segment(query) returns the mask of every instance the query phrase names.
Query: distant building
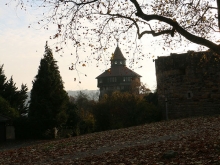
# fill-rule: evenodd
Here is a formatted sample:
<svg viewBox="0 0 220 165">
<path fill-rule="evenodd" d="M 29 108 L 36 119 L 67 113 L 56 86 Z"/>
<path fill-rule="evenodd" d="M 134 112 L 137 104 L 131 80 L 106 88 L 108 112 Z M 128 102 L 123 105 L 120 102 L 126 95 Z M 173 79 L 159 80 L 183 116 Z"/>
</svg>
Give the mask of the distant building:
<svg viewBox="0 0 220 165">
<path fill-rule="evenodd" d="M 97 86 L 100 90 L 100 97 L 101 97 L 105 94 L 110 94 L 114 91 L 128 92 L 132 91 L 137 93 L 139 92 L 139 88 L 138 90 L 137 86 L 141 85 L 140 84 L 140 78 L 141 76 L 130 69 L 126 67 L 126 59 L 123 55 L 119 47 L 117 46 L 114 53 L 111 58 L 111 68 L 110 68 L 101 74 L 97 77 L 96 76 L 97 82 Z M 136 88 L 136 89 L 132 89 L 132 83 L 134 87 L 136 83 Z"/>
<path fill-rule="evenodd" d="M 158 102 L 161 107 L 163 107 L 163 112 L 164 118 L 172 119 L 189 117 L 196 116 L 211 115 L 220 114 L 220 59 L 218 55 L 210 51 L 200 52 L 194 52 L 190 51 L 183 54 L 172 54 L 169 56 L 158 57 L 155 61 L 157 84 Z"/>
</svg>

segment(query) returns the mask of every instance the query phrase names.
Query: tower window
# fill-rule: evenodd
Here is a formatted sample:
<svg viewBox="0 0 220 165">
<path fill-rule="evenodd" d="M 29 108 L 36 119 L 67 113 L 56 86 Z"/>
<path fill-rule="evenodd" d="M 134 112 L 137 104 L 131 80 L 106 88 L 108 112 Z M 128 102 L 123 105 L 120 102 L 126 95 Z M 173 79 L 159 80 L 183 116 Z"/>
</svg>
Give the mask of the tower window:
<svg viewBox="0 0 220 165">
<path fill-rule="evenodd" d="M 132 77 L 123 77 L 123 82 L 130 82 L 132 79 Z"/>
<path fill-rule="evenodd" d="M 108 82 L 116 82 L 117 81 L 116 77 L 110 77 L 109 79 L 108 77 Z"/>
</svg>

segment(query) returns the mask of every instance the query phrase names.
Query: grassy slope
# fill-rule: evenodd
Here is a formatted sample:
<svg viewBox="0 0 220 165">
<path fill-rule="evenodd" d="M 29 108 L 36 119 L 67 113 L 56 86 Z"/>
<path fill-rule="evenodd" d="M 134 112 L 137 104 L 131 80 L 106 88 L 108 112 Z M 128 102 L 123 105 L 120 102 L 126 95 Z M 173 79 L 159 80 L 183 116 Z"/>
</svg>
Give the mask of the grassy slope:
<svg viewBox="0 0 220 165">
<path fill-rule="evenodd" d="M 17 149 L 0 152 L 0 164 L 23 164 L 74 164 L 125 164 L 153 164 L 199 164 L 204 165 L 213 164 L 220 165 L 220 116 L 215 117 L 205 117 L 176 120 L 148 124 L 140 126 L 123 129 L 101 132 L 55 141 L 30 146 Z M 171 155 L 166 156 L 164 155 L 172 150 Z"/>
</svg>

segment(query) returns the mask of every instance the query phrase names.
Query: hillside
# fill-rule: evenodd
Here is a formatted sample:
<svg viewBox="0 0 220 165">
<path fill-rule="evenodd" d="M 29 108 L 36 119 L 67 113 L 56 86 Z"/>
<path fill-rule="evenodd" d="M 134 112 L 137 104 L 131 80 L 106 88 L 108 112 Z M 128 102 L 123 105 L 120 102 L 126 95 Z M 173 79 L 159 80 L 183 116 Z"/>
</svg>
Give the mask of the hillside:
<svg viewBox="0 0 220 165">
<path fill-rule="evenodd" d="M 68 95 L 71 96 L 75 97 L 76 96 L 80 93 L 78 92 L 81 92 L 85 94 L 90 98 L 88 99 L 94 100 L 98 100 L 99 98 L 99 90 L 77 90 L 75 91 L 67 90 Z"/>
<path fill-rule="evenodd" d="M 87 95 L 90 99 L 94 100 L 98 100 L 99 98 L 99 90 L 89 90 L 85 89 L 87 90 L 77 90 L 73 91 L 71 90 L 67 90 L 67 92 L 69 96 L 73 96 L 73 97 L 77 96 L 79 92 L 81 92 Z M 30 99 L 30 92 L 31 91 L 27 92 L 28 97 L 26 101 L 26 105 Z"/>
<path fill-rule="evenodd" d="M 105 164 L 130 165 L 131 164 L 146 165 L 144 164 L 155 165 L 175 164 L 177 165 L 184 164 L 205 165 L 220 165 L 220 116 L 215 117 L 204 117 L 167 121 L 142 125 L 143 126 L 132 127 L 124 129 L 114 130 L 89 134 L 81 136 L 38 144 L 12 150 L 0 151 L 0 164 L 4 165 L 13 164 L 20 164 L 24 165 L 33 164 L 51 164 L 55 165 L 68 164 L 98 164 L 96 165 Z"/>
</svg>

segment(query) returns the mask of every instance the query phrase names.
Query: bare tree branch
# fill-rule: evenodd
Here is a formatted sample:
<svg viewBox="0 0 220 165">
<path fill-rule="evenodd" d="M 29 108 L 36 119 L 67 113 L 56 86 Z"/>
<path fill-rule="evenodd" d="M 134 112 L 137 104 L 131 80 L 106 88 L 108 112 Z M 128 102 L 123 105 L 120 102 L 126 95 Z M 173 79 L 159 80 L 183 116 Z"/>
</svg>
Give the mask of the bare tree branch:
<svg viewBox="0 0 220 165">
<path fill-rule="evenodd" d="M 220 0 L 216 0 L 215 4 L 213 4 L 214 0 L 191 0 L 185 1 L 177 0 L 155 1 L 123 0 L 125 1 L 117 0 L 43 0 L 39 0 L 43 4 L 39 6 L 44 8 L 47 4 L 49 8 L 48 15 L 43 18 L 47 21 L 52 21 L 51 23 L 58 25 L 58 31 L 56 37 L 63 36 L 65 41 L 70 40 L 74 42 L 74 44 L 80 47 L 79 42 L 89 46 L 94 45 L 94 39 L 100 43 L 96 43 L 96 50 L 100 50 L 104 42 L 106 47 L 110 45 L 105 42 L 111 42 L 115 36 L 120 36 L 128 42 L 134 44 L 134 36 L 140 40 L 145 34 L 150 34 L 153 36 L 163 36 L 164 45 L 167 43 L 174 46 L 178 45 L 177 38 L 181 38 L 179 41 L 185 38 L 186 40 L 209 48 L 218 53 L 220 52 L 220 46 L 215 43 L 218 39 L 218 35 L 215 36 L 211 33 L 220 32 L 216 27 L 220 28 Z M 14 0 L 19 1 L 21 6 L 24 4 L 22 0 Z M 93 35 L 97 34 L 95 38 Z"/>
<path fill-rule="evenodd" d="M 150 31 L 148 30 L 141 32 L 140 33 L 140 29 L 137 23 L 137 21 L 130 17 L 128 17 L 118 14 L 109 14 L 109 15 L 118 17 L 119 18 L 124 18 L 129 20 L 132 21 L 135 26 L 137 30 L 138 39 L 141 39 L 144 34 L 152 34 L 153 36 L 157 36 L 165 34 L 171 34 L 172 38 L 174 35 L 174 31 L 175 31 L 174 29 L 170 30 L 165 30 L 158 32 L 156 32 L 153 30 L 152 29 L 150 25 L 151 24 L 146 23 L 149 27 L 151 29 Z"/>
<path fill-rule="evenodd" d="M 78 3 L 74 1 L 70 0 L 71 1 L 59 0 L 60 2 L 69 3 L 73 3 L 78 6 L 89 4 L 93 3 L 98 1 L 99 0 L 95 0 L 86 2 Z"/>
<path fill-rule="evenodd" d="M 220 52 L 220 46 L 204 38 L 194 35 L 187 31 L 182 27 L 176 21 L 169 18 L 163 17 L 165 16 L 155 15 L 150 15 L 144 14 L 141 8 L 136 0 L 130 0 L 135 6 L 137 10 L 136 15 L 137 16 L 141 18 L 146 21 L 156 20 L 169 24 L 171 26 L 179 33 L 183 36 L 190 41 L 195 43 L 198 44 L 203 45 L 211 49 L 216 52 Z"/>
</svg>

